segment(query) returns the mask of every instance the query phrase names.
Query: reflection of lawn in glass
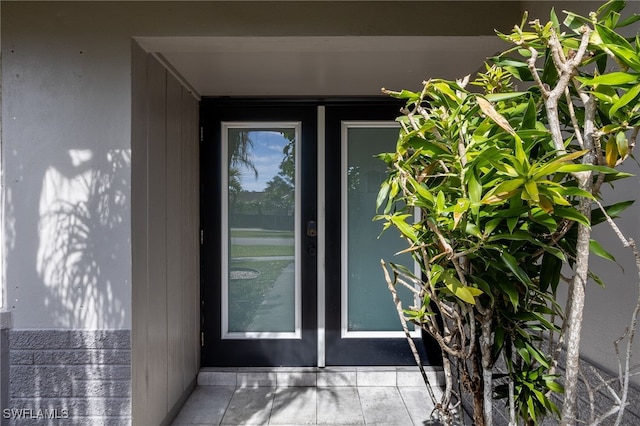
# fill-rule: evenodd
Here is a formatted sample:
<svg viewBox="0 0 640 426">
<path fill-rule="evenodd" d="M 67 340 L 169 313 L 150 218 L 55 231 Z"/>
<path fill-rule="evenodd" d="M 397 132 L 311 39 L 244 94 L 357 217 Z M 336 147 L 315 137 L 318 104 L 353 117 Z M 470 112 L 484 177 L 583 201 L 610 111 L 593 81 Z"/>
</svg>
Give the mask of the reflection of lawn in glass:
<svg viewBox="0 0 640 426">
<path fill-rule="evenodd" d="M 268 238 L 294 238 L 294 232 L 292 231 L 265 230 L 260 229 L 231 229 L 230 232 L 232 238 L 261 238 L 259 237 Z"/>
<path fill-rule="evenodd" d="M 294 256 L 294 244 L 289 245 L 231 245 L 231 258 L 244 257 L 258 257 L 281 256 Z"/>
<path fill-rule="evenodd" d="M 292 260 L 271 261 L 266 260 L 255 260 L 235 261 L 231 263 L 231 268 L 247 268 L 254 269 L 260 272 L 260 276 L 254 279 L 234 280 L 229 280 L 229 331 L 245 331 L 255 316 L 256 312 L 276 280 L 286 266 L 292 262 Z"/>
</svg>

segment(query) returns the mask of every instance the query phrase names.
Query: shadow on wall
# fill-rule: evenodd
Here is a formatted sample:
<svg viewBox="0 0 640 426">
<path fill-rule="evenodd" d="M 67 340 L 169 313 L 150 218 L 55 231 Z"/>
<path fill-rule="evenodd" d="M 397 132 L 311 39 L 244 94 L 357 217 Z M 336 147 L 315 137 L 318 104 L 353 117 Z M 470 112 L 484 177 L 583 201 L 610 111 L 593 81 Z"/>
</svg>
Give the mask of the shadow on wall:
<svg viewBox="0 0 640 426">
<path fill-rule="evenodd" d="M 130 424 L 131 364 L 128 301 L 130 273 L 129 198 L 130 150 L 120 149 L 59 149 L 49 156 L 33 149 L 16 149 L 9 153 L 6 193 L 8 306 L 13 312 L 15 328 L 11 333 L 10 408 L 18 410 L 48 410 L 72 424 L 105 424 L 117 417 L 115 424 Z M 43 152 L 52 153 L 56 148 L 47 147 Z"/>
<path fill-rule="evenodd" d="M 9 307 L 24 312 L 15 312 L 16 328 L 22 328 L 23 317 L 28 324 L 34 321 L 48 325 L 41 328 L 111 329 L 128 328 L 127 307 L 118 295 L 128 286 L 129 272 L 122 267 L 130 264 L 129 238 L 120 238 L 129 224 L 129 180 L 131 163 L 130 150 L 118 149 L 69 149 L 44 162 L 39 200 L 36 194 L 29 194 L 14 208 L 21 178 L 11 182 L 7 194 L 7 209 L 9 244 L 8 276 L 14 280 L 19 276 L 20 280 L 11 291 L 16 296 L 9 299 Z M 28 189 L 37 187 L 35 170 L 30 170 L 25 185 Z M 33 266 L 41 287 L 30 281 L 22 281 L 24 276 L 33 276 Z M 41 313 L 26 312 L 35 308 L 44 309 Z M 35 265 L 31 264 L 32 254 L 35 250 Z M 33 213 L 37 209 L 37 220 L 32 221 Z M 29 212 L 21 218 L 18 211 Z M 33 234 L 33 225 L 37 226 L 37 235 Z M 16 257 L 27 254 L 27 260 Z M 37 237 L 37 248 L 32 245 Z"/>
</svg>

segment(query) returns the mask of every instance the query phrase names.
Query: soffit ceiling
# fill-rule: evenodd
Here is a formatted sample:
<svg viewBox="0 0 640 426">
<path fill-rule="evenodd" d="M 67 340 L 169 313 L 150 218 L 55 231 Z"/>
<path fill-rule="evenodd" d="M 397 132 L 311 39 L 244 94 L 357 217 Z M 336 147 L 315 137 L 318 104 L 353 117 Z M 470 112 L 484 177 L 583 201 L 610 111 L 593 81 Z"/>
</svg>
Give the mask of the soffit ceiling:
<svg viewBox="0 0 640 426">
<path fill-rule="evenodd" d="M 200 96 L 379 96 L 381 87 L 392 89 L 405 88 L 419 90 L 422 81 L 429 78 L 461 78 L 481 68 L 485 58 L 505 48 L 505 44 L 495 36 L 459 37 L 372 37 L 142 37 L 136 39 L 144 49 L 155 54 Z"/>
</svg>

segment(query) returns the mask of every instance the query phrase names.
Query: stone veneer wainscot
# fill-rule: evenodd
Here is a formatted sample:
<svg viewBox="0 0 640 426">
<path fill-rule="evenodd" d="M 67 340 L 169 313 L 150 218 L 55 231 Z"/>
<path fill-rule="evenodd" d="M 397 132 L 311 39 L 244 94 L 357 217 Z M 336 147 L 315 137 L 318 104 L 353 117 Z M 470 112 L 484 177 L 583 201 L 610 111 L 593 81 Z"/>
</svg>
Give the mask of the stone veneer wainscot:
<svg viewBox="0 0 640 426">
<path fill-rule="evenodd" d="M 9 425 L 51 424 L 62 425 L 131 425 L 131 343 L 129 330 L 102 330 L 94 331 L 66 330 L 11 330 L 9 339 L 10 371 L 10 394 L 9 409 L 20 410 L 29 417 L 37 417 L 41 414 L 63 417 L 56 419 L 9 418 Z M 1 414 L 6 418 L 6 411 Z"/>
</svg>

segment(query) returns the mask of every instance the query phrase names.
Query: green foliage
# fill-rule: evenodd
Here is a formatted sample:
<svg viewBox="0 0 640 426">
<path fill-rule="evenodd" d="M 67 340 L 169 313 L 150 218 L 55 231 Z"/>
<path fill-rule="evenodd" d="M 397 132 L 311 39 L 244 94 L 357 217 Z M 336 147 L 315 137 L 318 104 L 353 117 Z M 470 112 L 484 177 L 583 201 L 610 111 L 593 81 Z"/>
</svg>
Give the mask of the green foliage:
<svg viewBox="0 0 640 426">
<path fill-rule="evenodd" d="M 515 392 L 516 410 L 524 422 L 537 422 L 543 415 L 560 413 L 549 396 L 563 389 L 549 372 L 552 355 L 544 352 L 541 336 L 560 331 L 554 320 L 564 314 L 555 301 L 563 265 L 574 265 L 578 225 L 588 227 L 604 221 L 597 208 L 591 218 L 580 211 L 580 203 L 600 196 L 580 188 L 578 177 L 588 172 L 598 184 L 627 176 L 614 168 L 630 155 L 633 145 L 630 133 L 640 122 L 640 46 L 637 38 L 626 39 L 615 30 L 638 21 L 637 15 L 621 21 L 620 14 L 625 2 L 610 1 L 587 18 L 568 12 L 562 26 L 553 11 L 547 24 L 524 21 L 509 34 L 498 35 L 515 46 L 493 59 L 471 84 L 480 88 L 481 93 L 471 92 L 463 81 L 428 79 L 419 93 L 406 90 L 387 93 L 406 102 L 405 113 L 396 120 L 402 125 L 395 152 L 378 155 L 388 165 L 389 177 L 382 184 L 377 200 L 378 216 L 386 229 L 393 227 L 408 241 L 408 250 L 422 270 L 423 277 L 414 277 L 408 270 L 395 272 L 421 284 L 422 305 L 405 311 L 408 318 L 441 340 L 442 353 L 472 361 L 478 348 L 463 346 L 479 340 L 482 323 L 489 321 L 493 333 L 491 366 L 503 355 Z M 588 46 L 565 93 L 556 103 L 564 141 L 555 141 L 550 127 L 547 101 L 551 90 L 565 77 L 556 60 L 570 61 L 579 48 L 584 32 L 588 31 Z M 585 98 L 595 101 L 593 148 L 584 143 Z M 475 340 L 445 326 L 456 315 L 465 319 L 467 333 L 476 333 Z M 606 259 L 615 260 L 597 241 L 592 240 L 591 252 Z M 535 83 L 525 92 L 514 91 L 514 80 Z M 609 207 L 609 213 L 616 216 L 629 202 Z M 495 388 L 497 396 L 507 395 L 504 385 Z M 416 221 L 416 208 L 422 213 Z"/>
</svg>

